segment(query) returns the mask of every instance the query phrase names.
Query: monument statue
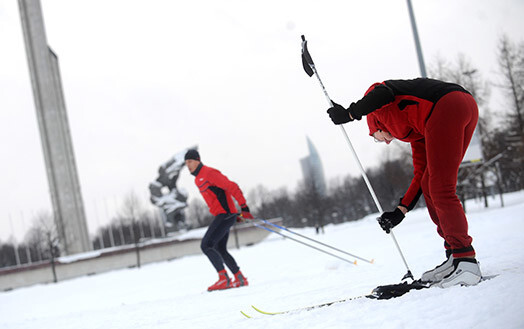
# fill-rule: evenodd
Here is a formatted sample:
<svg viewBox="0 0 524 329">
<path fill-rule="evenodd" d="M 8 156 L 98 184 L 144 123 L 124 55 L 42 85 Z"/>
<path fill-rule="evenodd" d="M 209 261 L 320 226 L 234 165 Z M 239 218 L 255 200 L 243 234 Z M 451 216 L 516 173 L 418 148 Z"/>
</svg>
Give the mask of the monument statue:
<svg viewBox="0 0 524 329">
<path fill-rule="evenodd" d="M 150 201 L 162 210 L 164 221 L 168 231 L 176 231 L 187 228 L 187 225 L 184 210 L 187 206 L 188 194 L 186 190 L 177 188 L 177 182 L 181 169 L 185 166 L 184 155 L 190 149 L 198 149 L 197 145 L 186 149 L 177 153 L 171 158 L 160 166 L 158 170 L 158 176 L 154 181 L 149 184 L 150 196 Z"/>
</svg>

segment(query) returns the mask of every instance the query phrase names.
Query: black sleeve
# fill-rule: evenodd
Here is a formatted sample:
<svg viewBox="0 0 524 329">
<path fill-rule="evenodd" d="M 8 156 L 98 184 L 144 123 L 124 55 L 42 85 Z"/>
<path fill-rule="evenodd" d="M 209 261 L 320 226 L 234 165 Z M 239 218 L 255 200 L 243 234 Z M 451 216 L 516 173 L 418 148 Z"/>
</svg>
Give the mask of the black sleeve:
<svg viewBox="0 0 524 329">
<path fill-rule="evenodd" d="M 364 116 L 376 110 L 389 103 L 393 102 L 394 98 L 394 94 L 393 90 L 384 84 L 381 84 L 377 86 L 365 96 L 361 99 L 355 103 L 352 103 L 348 109 L 348 110 L 353 118 L 359 120 Z"/>
</svg>

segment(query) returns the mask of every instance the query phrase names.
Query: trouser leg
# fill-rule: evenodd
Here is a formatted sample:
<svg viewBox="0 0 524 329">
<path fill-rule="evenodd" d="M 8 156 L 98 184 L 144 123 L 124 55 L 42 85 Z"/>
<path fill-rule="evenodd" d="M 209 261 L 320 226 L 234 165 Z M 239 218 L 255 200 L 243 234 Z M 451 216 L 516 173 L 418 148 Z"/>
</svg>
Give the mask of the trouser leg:
<svg viewBox="0 0 524 329">
<path fill-rule="evenodd" d="M 225 260 L 218 248 L 219 243 L 225 241 L 227 245 L 227 240 L 231 226 L 233 225 L 236 219 L 236 214 L 218 214 L 208 228 L 201 242 L 201 248 L 203 252 L 208 258 L 217 271 L 217 272 L 224 269 L 224 262 Z"/>
<path fill-rule="evenodd" d="M 452 254 L 452 250 L 450 245 L 445 241 L 445 237 L 441 227 L 439 219 L 435 208 L 433 202 L 429 193 L 429 176 L 426 171 L 422 179 L 421 186 L 425 200 L 426 206 L 430 217 L 437 227 L 437 232 L 444 240 L 444 247 L 446 251 L 446 259 Z"/>
<path fill-rule="evenodd" d="M 233 274 L 238 272 L 239 268 L 235 260 L 229 252 L 228 253 L 227 246 L 228 239 L 229 235 L 229 231 L 218 243 L 217 245 L 217 249 L 224 261 L 224 262 Z"/>
<path fill-rule="evenodd" d="M 471 245 L 472 239 L 468 234 L 468 223 L 461 204 L 456 194 L 456 189 L 458 170 L 478 120 L 478 110 L 475 102 L 469 94 L 454 92 L 443 97 L 436 105 L 426 127 L 427 179 L 427 188 L 438 222 L 439 232 L 451 247 L 455 258 L 476 255 Z"/>
</svg>

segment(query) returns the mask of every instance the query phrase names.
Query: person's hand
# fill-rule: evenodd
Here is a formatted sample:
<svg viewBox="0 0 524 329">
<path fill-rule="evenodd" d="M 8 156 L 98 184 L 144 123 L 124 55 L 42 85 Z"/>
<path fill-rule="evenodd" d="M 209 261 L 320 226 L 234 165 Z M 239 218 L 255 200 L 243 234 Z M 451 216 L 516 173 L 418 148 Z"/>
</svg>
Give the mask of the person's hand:
<svg viewBox="0 0 524 329">
<path fill-rule="evenodd" d="M 242 205 L 241 208 L 241 214 L 240 216 L 245 219 L 254 219 L 254 218 L 250 212 L 250 210 L 248 206 L 246 205 Z"/>
<path fill-rule="evenodd" d="M 353 121 L 353 119 L 350 115 L 349 111 L 342 106 L 332 101 L 333 107 L 329 108 L 330 109 L 326 110 L 334 124 L 343 124 L 348 122 Z"/>
<path fill-rule="evenodd" d="M 403 220 L 405 216 L 401 209 L 397 208 L 393 211 L 389 212 L 385 212 L 378 218 L 377 219 L 379 224 L 384 231 L 389 234 L 390 233 L 392 228 L 396 226 Z"/>
</svg>

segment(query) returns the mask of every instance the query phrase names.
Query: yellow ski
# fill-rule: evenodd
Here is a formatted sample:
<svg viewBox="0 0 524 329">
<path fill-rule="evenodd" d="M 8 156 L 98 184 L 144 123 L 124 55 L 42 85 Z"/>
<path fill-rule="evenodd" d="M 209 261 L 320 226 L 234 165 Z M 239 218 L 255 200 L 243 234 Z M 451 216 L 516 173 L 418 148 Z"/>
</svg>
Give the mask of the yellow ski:
<svg viewBox="0 0 524 329">
<path fill-rule="evenodd" d="M 252 308 L 258 312 L 262 314 L 269 315 L 274 315 L 285 314 L 303 311 L 309 311 L 315 309 L 333 305 L 334 304 L 348 302 L 348 301 L 362 298 L 366 297 L 371 298 L 371 295 L 362 295 L 360 296 L 352 297 L 335 301 L 323 303 L 321 304 L 310 306 L 298 308 L 290 310 L 277 312 L 268 312 L 261 310 L 258 308 L 252 305 Z"/>
<path fill-rule="evenodd" d="M 259 309 L 253 305 L 251 305 L 253 309 L 254 309 L 258 312 L 266 315 L 276 315 L 285 313 L 287 312 L 269 312 L 263 311 Z"/>
<path fill-rule="evenodd" d="M 242 311 L 239 312 L 247 318 L 251 318 L 251 316 L 250 316 L 244 312 Z"/>
</svg>

